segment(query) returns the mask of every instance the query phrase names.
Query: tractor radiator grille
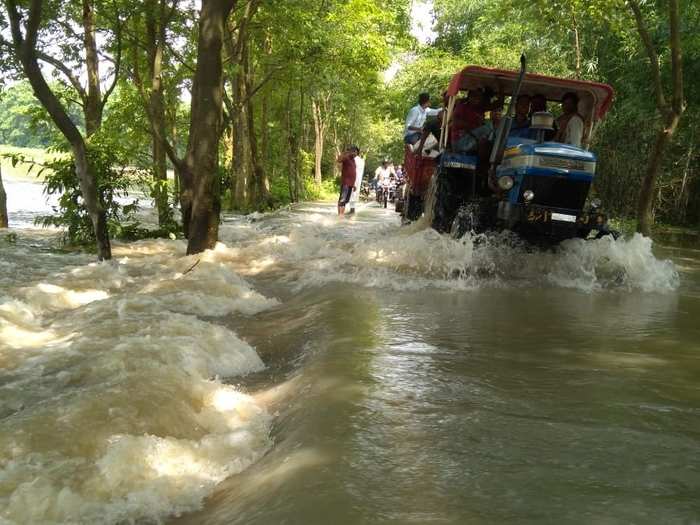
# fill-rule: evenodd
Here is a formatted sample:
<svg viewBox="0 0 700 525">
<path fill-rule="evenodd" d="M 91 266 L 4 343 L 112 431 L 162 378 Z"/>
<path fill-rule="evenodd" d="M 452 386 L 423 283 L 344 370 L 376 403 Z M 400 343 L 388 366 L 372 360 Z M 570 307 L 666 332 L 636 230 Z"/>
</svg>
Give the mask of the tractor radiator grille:
<svg viewBox="0 0 700 525">
<path fill-rule="evenodd" d="M 548 176 L 535 176 L 529 175 L 524 177 L 520 192 L 519 202 L 523 202 L 522 193 L 527 190 L 532 190 L 534 194 L 533 204 L 549 207 L 581 210 L 584 206 L 588 193 L 590 185 L 590 181 L 569 180 L 571 179 Z"/>
</svg>

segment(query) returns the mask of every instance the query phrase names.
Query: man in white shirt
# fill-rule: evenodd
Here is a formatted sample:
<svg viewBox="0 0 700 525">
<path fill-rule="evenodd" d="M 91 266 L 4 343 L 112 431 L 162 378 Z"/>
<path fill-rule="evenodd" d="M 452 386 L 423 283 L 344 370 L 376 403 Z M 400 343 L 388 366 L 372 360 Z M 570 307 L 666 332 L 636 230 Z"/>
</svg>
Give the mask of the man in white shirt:
<svg viewBox="0 0 700 525">
<path fill-rule="evenodd" d="M 365 163 L 365 159 L 360 156 L 360 152 L 358 147 L 354 146 L 356 152 L 354 157 L 356 169 L 356 173 L 355 188 L 352 193 L 348 204 L 349 208 L 348 214 L 355 214 L 355 208 L 361 188 L 364 171 Z"/>
<path fill-rule="evenodd" d="M 374 179 L 378 185 L 383 185 L 387 184 L 392 174 L 395 175 L 395 172 L 393 168 L 390 164 L 389 160 L 384 159 L 381 166 L 377 167 L 375 171 L 375 175 Z"/>
<path fill-rule="evenodd" d="M 578 113 L 578 106 L 579 100 L 577 95 L 572 92 L 567 92 L 562 99 L 562 107 L 563 113 L 557 120 L 557 126 L 558 130 L 554 140 L 561 143 L 570 144 L 577 147 L 581 147 L 583 139 L 584 125 L 583 119 Z"/>
<path fill-rule="evenodd" d="M 441 110 L 429 108 L 430 98 L 428 93 L 421 93 L 418 100 L 418 104 L 409 110 L 406 119 L 404 133 L 404 143 L 413 145 L 420 139 L 425 121 L 427 116 L 432 115 L 437 115 Z"/>
</svg>

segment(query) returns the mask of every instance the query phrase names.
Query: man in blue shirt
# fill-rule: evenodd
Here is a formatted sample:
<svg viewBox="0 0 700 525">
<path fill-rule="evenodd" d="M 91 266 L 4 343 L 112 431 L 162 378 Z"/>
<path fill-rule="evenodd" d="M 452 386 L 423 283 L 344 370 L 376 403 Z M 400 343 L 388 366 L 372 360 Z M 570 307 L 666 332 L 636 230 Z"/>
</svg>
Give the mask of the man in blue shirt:
<svg viewBox="0 0 700 525">
<path fill-rule="evenodd" d="M 509 137 L 513 137 L 531 139 L 532 135 L 530 127 L 530 117 L 529 119 L 531 99 L 529 95 L 520 95 L 516 101 L 515 116 L 512 122 Z"/>
</svg>

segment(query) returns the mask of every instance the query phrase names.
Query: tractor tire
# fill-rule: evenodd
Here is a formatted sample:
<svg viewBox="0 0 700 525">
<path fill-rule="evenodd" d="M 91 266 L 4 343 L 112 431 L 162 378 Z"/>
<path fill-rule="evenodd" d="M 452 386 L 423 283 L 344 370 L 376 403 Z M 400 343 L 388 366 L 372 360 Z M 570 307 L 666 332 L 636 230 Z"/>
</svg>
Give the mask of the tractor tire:
<svg viewBox="0 0 700 525">
<path fill-rule="evenodd" d="M 420 218 L 423 212 L 423 201 L 422 197 L 415 195 L 408 191 L 404 208 L 404 217 L 409 221 L 414 221 Z"/>
<path fill-rule="evenodd" d="M 432 227 L 438 232 L 443 233 L 450 232 L 457 213 L 463 201 L 463 197 L 458 187 L 458 183 L 454 175 L 447 173 L 438 173 L 437 176 L 433 209 Z"/>
</svg>

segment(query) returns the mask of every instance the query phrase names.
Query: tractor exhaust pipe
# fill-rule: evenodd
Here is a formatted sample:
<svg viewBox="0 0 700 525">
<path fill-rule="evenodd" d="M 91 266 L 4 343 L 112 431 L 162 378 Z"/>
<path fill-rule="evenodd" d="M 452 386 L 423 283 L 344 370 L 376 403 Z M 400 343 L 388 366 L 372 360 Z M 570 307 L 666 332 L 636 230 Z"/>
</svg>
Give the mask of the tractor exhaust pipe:
<svg viewBox="0 0 700 525">
<path fill-rule="evenodd" d="M 511 97 L 506 113 L 502 118 L 497 129 L 490 157 L 490 163 L 488 179 L 489 188 L 496 193 L 501 193 L 496 182 L 496 170 L 503 160 L 503 156 L 513 119 L 515 106 L 517 101 L 526 72 L 526 57 L 524 53 L 520 56 L 520 71 L 515 89 Z"/>
</svg>

